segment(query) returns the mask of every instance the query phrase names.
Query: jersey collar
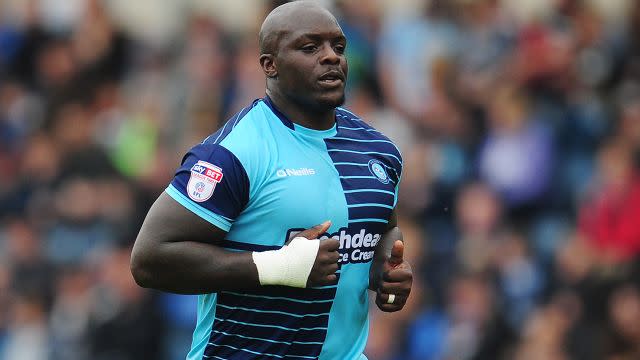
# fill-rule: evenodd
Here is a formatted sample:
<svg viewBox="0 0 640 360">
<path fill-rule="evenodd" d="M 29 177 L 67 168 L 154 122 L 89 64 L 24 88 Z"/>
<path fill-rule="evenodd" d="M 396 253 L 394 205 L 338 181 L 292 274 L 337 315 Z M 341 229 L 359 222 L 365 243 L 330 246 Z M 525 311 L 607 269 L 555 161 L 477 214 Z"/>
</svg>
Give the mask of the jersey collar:
<svg viewBox="0 0 640 360">
<path fill-rule="evenodd" d="M 295 127 L 293 122 L 285 115 L 279 111 L 272 101 L 268 95 L 266 95 L 263 99 L 264 102 L 271 110 L 281 121 L 284 125 L 291 129 L 295 131 Z"/>
</svg>

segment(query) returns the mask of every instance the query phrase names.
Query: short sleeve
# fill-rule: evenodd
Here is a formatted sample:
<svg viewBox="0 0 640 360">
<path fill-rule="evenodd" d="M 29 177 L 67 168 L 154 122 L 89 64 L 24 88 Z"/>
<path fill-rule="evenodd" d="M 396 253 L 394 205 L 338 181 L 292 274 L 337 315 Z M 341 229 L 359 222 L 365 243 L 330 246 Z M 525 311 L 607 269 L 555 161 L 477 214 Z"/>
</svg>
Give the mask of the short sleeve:
<svg viewBox="0 0 640 360">
<path fill-rule="evenodd" d="M 249 181 L 247 173 L 238 158 L 229 150 L 218 144 L 199 144 L 192 148 L 184 157 L 181 165 L 177 171 L 174 178 L 166 190 L 169 195 L 186 208 L 207 221 L 225 231 L 229 231 L 234 221 L 248 203 L 249 195 Z"/>
</svg>

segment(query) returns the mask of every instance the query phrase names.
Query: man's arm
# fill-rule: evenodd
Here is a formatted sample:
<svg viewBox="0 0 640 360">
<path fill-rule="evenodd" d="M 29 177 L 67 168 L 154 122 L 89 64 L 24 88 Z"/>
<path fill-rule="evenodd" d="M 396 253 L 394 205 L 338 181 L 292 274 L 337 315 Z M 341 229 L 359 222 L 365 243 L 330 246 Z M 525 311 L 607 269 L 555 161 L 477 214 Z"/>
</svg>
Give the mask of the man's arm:
<svg viewBox="0 0 640 360">
<path fill-rule="evenodd" d="M 403 259 L 404 246 L 402 233 L 397 226 L 397 219 L 396 210 L 394 209 L 390 217 L 386 231 L 382 236 L 380 241 L 376 247 L 373 262 L 370 271 L 370 276 L 369 289 L 376 292 L 376 304 L 383 311 L 388 312 L 392 312 L 400 310 L 404 307 L 411 290 L 412 280 L 412 272 L 410 264 Z M 389 298 L 389 294 L 393 294 L 396 298 L 392 304 L 387 303 Z"/>
<path fill-rule="evenodd" d="M 228 251 L 214 244 L 225 239 L 226 232 L 210 224 L 182 206 L 167 194 L 163 192 L 150 209 L 134 244 L 131 261 L 131 270 L 135 280 L 141 286 L 171 292 L 186 294 L 210 293 L 225 290 L 249 290 L 258 288 L 260 284 L 258 270 L 250 252 L 238 252 Z M 321 240 L 306 286 L 327 285 L 335 281 L 335 273 L 339 256 L 337 250 L 339 243 L 334 239 Z M 323 224 L 307 230 L 297 235 L 314 240 L 327 230 L 329 225 Z"/>
<path fill-rule="evenodd" d="M 386 232 L 382 234 L 381 239 L 376 247 L 372 264 L 370 271 L 370 276 L 369 289 L 376 292 L 382 277 L 383 266 L 390 256 L 393 245 L 396 240 L 403 240 L 401 231 L 397 226 L 397 218 L 396 211 L 394 208 L 387 224 Z"/>
</svg>

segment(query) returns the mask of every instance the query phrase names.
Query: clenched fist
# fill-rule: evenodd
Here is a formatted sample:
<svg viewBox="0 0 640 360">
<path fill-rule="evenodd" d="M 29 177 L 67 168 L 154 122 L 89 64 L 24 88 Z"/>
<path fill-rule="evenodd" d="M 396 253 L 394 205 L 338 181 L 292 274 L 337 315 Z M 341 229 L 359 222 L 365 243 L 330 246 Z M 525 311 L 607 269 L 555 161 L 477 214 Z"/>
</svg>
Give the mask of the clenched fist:
<svg viewBox="0 0 640 360">
<path fill-rule="evenodd" d="M 319 240 L 319 246 L 315 261 L 312 268 L 307 281 L 307 287 L 331 285 L 337 283 L 337 277 L 336 272 L 339 267 L 338 263 L 340 256 L 338 251 L 340 243 L 337 239 L 330 238 Z M 309 239 L 316 239 L 322 236 L 328 230 L 331 225 L 330 221 L 325 222 L 305 230 L 295 235 L 295 237 L 303 237 Z"/>
<path fill-rule="evenodd" d="M 384 261 L 381 271 L 381 276 L 377 284 L 376 294 L 376 304 L 382 311 L 389 312 L 395 312 L 403 308 L 410 294 L 412 285 L 412 272 L 410 264 L 403 259 L 404 247 L 404 243 L 400 240 L 396 240 L 393 245 L 390 256 Z"/>
</svg>

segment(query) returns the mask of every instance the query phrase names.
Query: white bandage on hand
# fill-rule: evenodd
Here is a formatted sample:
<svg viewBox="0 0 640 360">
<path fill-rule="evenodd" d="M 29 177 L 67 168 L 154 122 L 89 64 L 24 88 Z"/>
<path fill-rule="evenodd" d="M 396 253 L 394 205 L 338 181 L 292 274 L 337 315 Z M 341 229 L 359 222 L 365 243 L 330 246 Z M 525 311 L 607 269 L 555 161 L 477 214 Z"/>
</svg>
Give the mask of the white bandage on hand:
<svg viewBox="0 0 640 360">
<path fill-rule="evenodd" d="M 252 257 L 258 271 L 259 279 L 261 285 L 281 285 L 302 288 L 306 287 L 306 284 L 318 252 L 320 240 L 316 239 L 311 240 L 301 237 L 295 237 L 289 244 L 284 246 L 280 249 L 262 252 L 253 252 Z"/>
</svg>

